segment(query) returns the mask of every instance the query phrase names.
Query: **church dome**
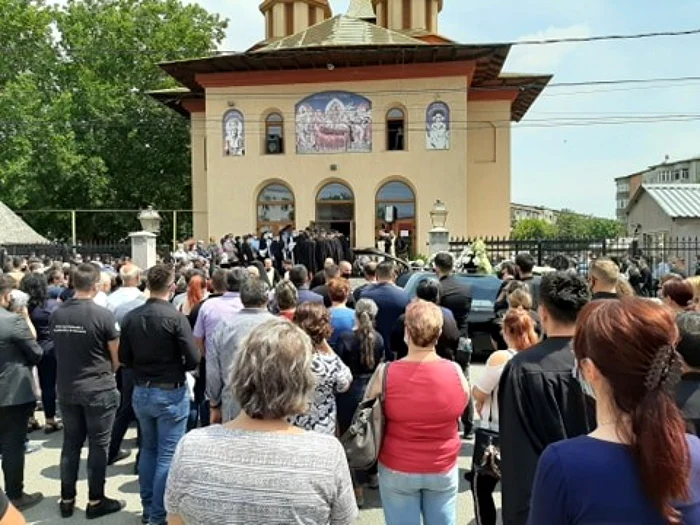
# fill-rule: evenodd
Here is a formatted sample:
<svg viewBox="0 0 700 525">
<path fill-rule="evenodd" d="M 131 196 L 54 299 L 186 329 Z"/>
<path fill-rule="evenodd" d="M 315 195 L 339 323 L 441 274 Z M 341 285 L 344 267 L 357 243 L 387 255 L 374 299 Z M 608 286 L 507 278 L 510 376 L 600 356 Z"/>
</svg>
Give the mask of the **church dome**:
<svg viewBox="0 0 700 525">
<path fill-rule="evenodd" d="M 443 0 L 372 0 L 377 19 L 377 24 L 388 29 L 413 33 L 438 33 L 438 17 L 443 7 Z"/>
<path fill-rule="evenodd" d="M 264 0 L 259 7 L 265 17 L 266 41 L 289 36 L 303 31 L 314 25 L 332 17 L 331 7 L 328 0 Z"/>
</svg>

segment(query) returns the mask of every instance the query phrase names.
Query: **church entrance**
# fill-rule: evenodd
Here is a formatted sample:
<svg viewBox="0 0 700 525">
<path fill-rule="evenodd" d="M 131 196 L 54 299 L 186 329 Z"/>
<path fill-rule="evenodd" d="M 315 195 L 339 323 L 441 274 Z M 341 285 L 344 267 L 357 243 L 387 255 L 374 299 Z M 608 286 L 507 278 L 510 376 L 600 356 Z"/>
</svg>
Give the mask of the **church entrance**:
<svg viewBox="0 0 700 525">
<path fill-rule="evenodd" d="M 354 220 L 355 206 L 354 195 L 351 189 L 343 183 L 333 182 L 324 186 L 319 192 L 316 198 L 316 227 L 331 231 L 331 230 L 340 232 L 349 238 L 351 246 L 354 246 L 355 232 L 355 224 Z"/>
<path fill-rule="evenodd" d="M 416 205 L 414 192 L 408 185 L 400 181 L 392 181 L 383 185 L 376 194 L 376 232 L 378 240 L 387 234 L 393 234 L 394 240 L 394 249 L 397 256 L 407 259 L 417 256 L 416 241 Z"/>
</svg>

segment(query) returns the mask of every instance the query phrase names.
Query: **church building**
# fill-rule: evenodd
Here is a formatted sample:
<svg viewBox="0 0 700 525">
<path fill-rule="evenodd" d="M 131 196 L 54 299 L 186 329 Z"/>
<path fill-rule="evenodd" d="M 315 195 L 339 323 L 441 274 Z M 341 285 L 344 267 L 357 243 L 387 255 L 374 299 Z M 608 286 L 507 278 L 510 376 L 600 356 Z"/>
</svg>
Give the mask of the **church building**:
<svg viewBox="0 0 700 525">
<path fill-rule="evenodd" d="M 449 212 L 447 227 L 456 236 L 505 236 L 510 232 L 511 122 L 520 121 L 552 77 L 502 73 L 510 44 L 459 44 L 439 34 L 439 19 L 444 0 L 352 0 L 347 13 L 334 15 L 328 0 L 264 0 L 259 7 L 265 22 L 265 38 L 248 51 L 160 64 L 182 87 L 149 94 L 191 120 L 194 233 L 197 238 L 279 230 L 287 226 L 302 230 L 311 225 L 348 234 L 354 247 L 373 247 L 380 231 L 393 231 L 408 243 L 413 255 L 426 252 L 431 210 L 437 199 L 444 202 Z"/>
</svg>

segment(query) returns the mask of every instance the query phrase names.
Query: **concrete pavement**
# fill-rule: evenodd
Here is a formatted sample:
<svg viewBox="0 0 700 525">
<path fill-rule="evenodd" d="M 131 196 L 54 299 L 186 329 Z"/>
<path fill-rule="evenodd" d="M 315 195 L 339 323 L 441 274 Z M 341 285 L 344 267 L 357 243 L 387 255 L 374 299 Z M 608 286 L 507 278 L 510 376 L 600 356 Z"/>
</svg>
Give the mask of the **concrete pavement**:
<svg viewBox="0 0 700 525">
<path fill-rule="evenodd" d="M 29 510 L 25 514 L 27 521 L 32 524 L 51 525 L 60 523 L 73 524 L 87 523 L 84 510 L 87 502 L 87 484 L 85 480 L 87 448 L 83 449 L 76 511 L 72 519 L 62 520 L 58 510 L 58 502 L 60 491 L 59 458 L 63 437 L 61 431 L 46 437 L 41 430 L 30 435 L 31 442 L 42 446 L 41 450 L 26 456 L 25 479 L 25 488 L 27 492 L 42 491 L 46 499 L 38 506 Z M 110 497 L 126 500 L 127 505 L 124 511 L 89 523 L 99 523 L 105 525 L 140 525 L 141 510 L 138 479 L 133 473 L 136 454 L 133 451 L 130 457 L 115 465 L 108 468 L 106 494 Z M 461 474 L 470 467 L 473 442 L 464 441 L 459 460 L 460 474 L 460 484 L 458 498 L 458 525 L 474 524 L 472 495 Z M 376 525 L 385 523 L 377 490 L 365 490 L 365 507 L 360 511 L 359 525 Z M 125 448 L 132 450 L 135 448 L 135 430 L 131 429 L 124 444 Z M 472 370 L 474 377 L 483 372 L 483 365 L 475 365 Z M 497 487 L 496 504 L 500 509 L 500 493 Z M 42 413 L 36 415 L 41 419 Z"/>
</svg>

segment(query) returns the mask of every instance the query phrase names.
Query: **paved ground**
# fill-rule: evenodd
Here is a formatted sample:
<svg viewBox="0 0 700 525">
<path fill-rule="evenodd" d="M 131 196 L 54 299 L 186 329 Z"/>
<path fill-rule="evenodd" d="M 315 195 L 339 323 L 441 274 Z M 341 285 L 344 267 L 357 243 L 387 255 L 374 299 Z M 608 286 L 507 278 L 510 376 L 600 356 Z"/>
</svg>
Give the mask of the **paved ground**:
<svg viewBox="0 0 700 525">
<path fill-rule="evenodd" d="M 61 523 L 57 504 L 60 490 L 59 461 L 62 433 L 46 436 L 39 430 L 30 436 L 32 443 L 42 445 L 41 450 L 27 456 L 25 481 L 26 491 L 42 491 L 46 499 L 38 506 L 25 513 L 28 523 L 47 525 Z M 106 525 L 136 525 L 140 523 L 140 514 L 141 510 L 137 477 L 133 475 L 135 452 L 131 457 L 108 469 L 106 494 L 127 501 L 125 512 L 103 518 L 97 522 Z M 472 443 L 464 441 L 459 461 L 460 471 L 460 485 L 458 499 L 458 525 L 474 525 L 472 496 L 467 484 L 463 479 L 461 473 L 470 466 L 472 449 Z M 372 525 L 384 523 L 378 491 L 366 490 L 365 505 L 360 514 L 359 525 Z M 85 478 L 86 467 L 85 462 L 87 450 L 83 449 L 76 513 L 72 519 L 64 522 L 75 524 L 87 523 L 84 513 L 87 489 Z M 135 445 L 135 430 L 131 429 L 124 445 L 132 450 Z M 475 365 L 472 370 L 473 376 L 478 376 L 483 370 L 483 365 Z M 500 493 L 496 492 L 497 504 L 500 508 Z"/>
</svg>

